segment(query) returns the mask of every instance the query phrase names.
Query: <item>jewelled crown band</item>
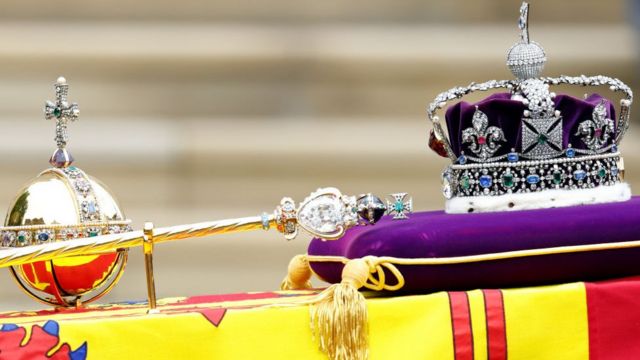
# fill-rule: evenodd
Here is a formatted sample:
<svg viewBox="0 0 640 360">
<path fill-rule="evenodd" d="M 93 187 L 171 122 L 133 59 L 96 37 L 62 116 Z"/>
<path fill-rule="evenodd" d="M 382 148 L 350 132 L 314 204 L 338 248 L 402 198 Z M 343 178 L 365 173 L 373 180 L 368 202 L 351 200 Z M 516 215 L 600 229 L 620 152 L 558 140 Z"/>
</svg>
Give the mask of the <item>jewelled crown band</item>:
<svg viewBox="0 0 640 360">
<path fill-rule="evenodd" d="M 618 147 L 629 126 L 629 117 L 633 96 L 631 89 L 620 80 L 604 76 L 579 76 L 539 77 L 547 59 L 544 49 L 529 38 L 528 22 L 529 4 L 523 3 L 518 24 L 521 31 L 520 40 L 508 50 L 507 65 L 515 77 L 515 80 L 492 80 L 482 83 L 473 83 L 465 87 L 456 87 L 439 94 L 427 109 L 427 115 L 433 126 L 428 144 L 435 152 L 453 162 L 443 173 L 443 192 L 447 199 L 447 212 L 490 211 L 558 206 L 554 199 L 545 200 L 542 192 L 556 190 L 555 195 L 573 199 L 562 204 L 571 205 L 594 202 L 628 200 L 630 191 L 622 178 L 623 167 Z M 550 87 L 562 84 L 580 86 L 608 86 L 611 91 L 622 94 L 619 116 L 615 119 L 615 110 L 610 101 L 596 94 L 580 99 L 550 91 Z M 447 108 L 445 124 L 447 131 L 436 113 L 451 102 L 474 92 L 505 89 L 506 93 L 496 93 L 474 104 L 460 102 Z M 574 192 L 570 194 L 557 193 L 562 190 Z M 533 197 L 531 193 L 542 193 Z"/>
</svg>

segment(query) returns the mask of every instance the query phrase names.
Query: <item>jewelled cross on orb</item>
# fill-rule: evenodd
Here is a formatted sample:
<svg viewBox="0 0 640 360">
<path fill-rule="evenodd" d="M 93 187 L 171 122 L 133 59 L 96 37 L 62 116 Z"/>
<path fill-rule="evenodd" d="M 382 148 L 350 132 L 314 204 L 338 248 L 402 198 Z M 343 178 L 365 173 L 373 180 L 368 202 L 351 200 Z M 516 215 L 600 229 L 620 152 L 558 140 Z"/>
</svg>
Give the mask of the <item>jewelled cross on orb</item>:
<svg viewBox="0 0 640 360">
<path fill-rule="evenodd" d="M 393 213 L 393 219 L 408 219 L 407 213 L 411 213 L 413 209 L 412 199 L 410 196 L 407 200 L 408 193 L 395 193 L 389 195 L 395 200 L 392 202 L 387 199 L 387 214 L 392 215 Z"/>
<path fill-rule="evenodd" d="M 67 130 L 67 125 L 69 121 L 76 121 L 79 116 L 79 108 L 77 103 L 68 103 L 67 98 L 69 85 L 64 77 L 59 77 L 54 85 L 56 96 L 56 102 L 46 101 L 44 112 L 47 120 L 56 119 L 56 134 L 55 139 L 57 146 L 56 150 L 49 161 L 52 166 L 59 168 L 65 168 L 69 166 L 73 163 L 74 159 L 66 149 L 68 139 Z"/>
</svg>

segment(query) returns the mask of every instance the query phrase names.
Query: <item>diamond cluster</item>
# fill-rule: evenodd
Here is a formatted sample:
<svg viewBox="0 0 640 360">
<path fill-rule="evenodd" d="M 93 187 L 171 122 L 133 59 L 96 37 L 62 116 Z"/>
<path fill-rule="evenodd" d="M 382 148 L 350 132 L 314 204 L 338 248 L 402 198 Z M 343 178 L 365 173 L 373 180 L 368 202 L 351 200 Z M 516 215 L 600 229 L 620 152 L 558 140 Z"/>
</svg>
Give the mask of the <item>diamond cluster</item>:
<svg viewBox="0 0 640 360">
<path fill-rule="evenodd" d="M 506 141 L 503 131 L 499 127 L 493 126 L 489 126 L 489 121 L 487 115 L 476 107 L 476 110 L 473 116 L 472 125 L 473 126 L 462 131 L 462 142 L 471 144 L 469 148 L 478 158 L 479 161 L 485 161 L 491 157 L 501 146 L 500 142 Z"/>
<path fill-rule="evenodd" d="M 317 236 L 328 238 L 337 236 L 349 227 L 356 225 L 358 218 L 356 198 L 352 196 L 343 196 L 338 193 L 328 191 L 313 194 L 301 204 L 298 214 L 298 222 L 304 229 Z"/>
<path fill-rule="evenodd" d="M 537 77 L 541 73 L 547 59 L 543 48 L 536 42 L 530 41 L 528 29 L 528 20 L 529 4 L 525 2 L 521 5 L 520 16 L 518 22 L 518 26 L 521 31 L 521 37 L 520 41 L 510 48 L 507 55 L 507 65 L 517 79 L 525 79 Z"/>
<path fill-rule="evenodd" d="M 286 197 L 281 200 L 280 204 L 277 208 L 275 213 L 277 226 L 279 231 L 284 234 L 286 239 L 290 240 L 296 237 L 297 233 L 297 214 L 295 206 L 295 202 L 290 197 Z M 264 229 L 265 225 L 265 221 L 263 216 L 262 224 Z"/>
<path fill-rule="evenodd" d="M 611 135 L 615 132 L 614 126 L 614 121 L 608 117 L 604 99 L 593 110 L 592 119 L 586 120 L 580 123 L 576 135 L 582 135 L 582 140 L 591 151 L 597 152 L 606 147 L 606 145 Z"/>
<path fill-rule="evenodd" d="M 539 76 L 543 69 L 547 59 L 543 48 L 538 43 L 534 42 L 525 43 L 521 42 L 514 45 L 509 49 L 507 57 L 507 65 L 513 74 L 519 79 L 525 79 Z"/>
</svg>

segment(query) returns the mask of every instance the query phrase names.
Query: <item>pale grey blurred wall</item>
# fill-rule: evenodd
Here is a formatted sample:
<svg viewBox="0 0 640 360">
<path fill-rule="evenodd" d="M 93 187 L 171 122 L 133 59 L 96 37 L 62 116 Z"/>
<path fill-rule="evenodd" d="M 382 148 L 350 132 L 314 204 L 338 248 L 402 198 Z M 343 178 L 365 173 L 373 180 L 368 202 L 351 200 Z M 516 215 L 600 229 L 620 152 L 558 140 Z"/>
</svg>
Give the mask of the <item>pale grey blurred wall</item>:
<svg viewBox="0 0 640 360">
<path fill-rule="evenodd" d="M 146 220 L 165 225 L 251 215 L 271 210 L 285 194 L 299 200 L 319 186 L 337 186 L 346 193 L 407 191 L 413 194 L 417 209 L 441 209 L 439 174 L 447 162 L 427 150 L 427 125 L 423 108 L 438 92 L 474 81 L 509 77 L 503 60 L 507 49 L 516 39 L 519 2 L 499 0 L 454 1 L 293 1 L 289 0 L 245 1 L 90 1 L 58 0 L 38 3 L 2 0 L 0 15 L 0 162 L 0 207 L 6 206 L 22 184 L 43 169 L 53 148 L 53 125 L 42 120 L 43 100 L 52 98 L 52 81 L 64 74 L 71 84 L 70 99 L 80 102 L 82 120 L 70 126 L 71 148 L 80 167 L 109 185 L 138 227 Z M 251 233 L 157 246 L 156 265 L 159 296 L 166 296 L 276 289 L 292 255 L 304 252 L 309 239 L 302 237 L 288 243 L 275 233 Z M 625 1 L 574 0 L 570 1 L 535 0 L 531 10 L 531 37 L 545 46 L 549 60 L 545 74 L 608 74 L 636 84 L 636 44 Z M 141 299 L 146 295 L 140 251 L 134 250 L 125 276 L 106 301 Z M 17 291 L 6 272 L 0 272 L 0 309 L 39 307 Z M 630 182 L 637 189 L 640 160 L 637 141 L 627 140 L 624 145 Z"/>
</svg>

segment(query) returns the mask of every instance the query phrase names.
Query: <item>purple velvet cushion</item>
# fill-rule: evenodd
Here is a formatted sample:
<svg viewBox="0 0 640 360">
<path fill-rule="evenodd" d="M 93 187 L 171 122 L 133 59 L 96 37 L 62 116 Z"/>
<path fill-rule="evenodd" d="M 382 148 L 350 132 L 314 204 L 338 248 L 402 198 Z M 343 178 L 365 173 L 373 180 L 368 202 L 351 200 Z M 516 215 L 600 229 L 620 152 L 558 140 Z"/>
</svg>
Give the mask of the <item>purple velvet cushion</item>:
<svg viewBox="0 0 640 360">
<path fill-rule="evenodd" d="M 640 196 L 625 202 L 549 209 L 493 213 L 447 214 L 441 211 L 413 213 L 408 221 L 392 221 L 387 216 L 374 226 L 364 226 L 351 229 L 342 239 L 334 241 L 312 240 L 308 250 L 308 255 L 325 255 L 342 256 L 352 259 L 369 255 L 405 258 L 440 258 L 489 254 L 521 250 L 551 248 L 565 246 L 622 242 L 640 240 Z M 537 256 L 461 264 L 439 265 L 417 265 L 397 266 L 405 278 L 406 283 L 403 289 L 409 291 L 422 290 L 427 291 L 522 286 L 574 281 L 585 281 L 640 274 L 640 248 L 619 249 Z M 342 263 L 312 262 L 310 267 L 322 278 L 331 283 L 340 282 Z"/>
</svg>

